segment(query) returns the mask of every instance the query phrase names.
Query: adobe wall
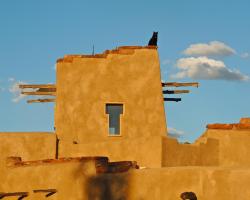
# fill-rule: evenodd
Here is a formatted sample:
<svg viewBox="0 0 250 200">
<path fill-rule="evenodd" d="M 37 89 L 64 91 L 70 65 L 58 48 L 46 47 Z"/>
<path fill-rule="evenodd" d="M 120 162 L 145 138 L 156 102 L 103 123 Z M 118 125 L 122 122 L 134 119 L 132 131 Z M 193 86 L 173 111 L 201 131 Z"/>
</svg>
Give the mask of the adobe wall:
<svg viewBox="0 0 250 200">
<path fill-rule="evenodd" d="M 218 153 L 219 166 L 223 166 L 246 167 L 250 167 L 250 160 L 249 156 L 250 152 L 250 118 L 241 118 L 240 123 L 226 124 L 208 124 L 206 132 L 202 136 L 196 140 L 195 144 L 199 144 L 208 139 L 213 139 L 218 140 L 219 144 Z"/>
<path fill-rule="evenodd" d="M 236 200 L 234 199 L 248 200 L 250 195 L 250 190 L 248 190 L 248 186 L 250 183 L 250 169 L 243 169 L 212 167 L 170 167 L 168 168 L 154 169 L 132 170 L 126 173 L 110 174 L 106 174 L 90 177 L 86 182 L 87 199 L 118 199 L 141 200 L 139 199 L 148 200 L 157 199 L 176 200 L 181 199 L 180 196 L 183 192 L 194 192 L 199 200 L 212 200 L 210 199 L 219 200 Z"/>
<path fill-rule="evenodd" d="M 20 132 L 16 133 L 12 132 L 0 132 L 0 166 L 5 163 L 6 157 L 13 156 L 21 157 L 25 160 L 35 160 L 40 159 L 55 158 L 56 150 L 56 136 L 54 133 L 44 132 Z"/>
<path fill-rule="evenodd" d="M 219 141 L 215 139 L 207 138 L 205 140 L 198 144 L 183 144 L 179 143 L 176 139 L 172 138 L 163 138 L 162 157 L 162 166 L 164 167 L 183 166 L 218 166 L 219 164 Z"/>
<path fill-rule="evenodd" d="M 86 155 L 84 156 L 105 156 L 109 157 L 111 161 L 133 160 L 137 161 L 138 165 L 142 167 L 155 168 L 167 167 L 184 166 L 219 166 L 219 140 L 211 138 L 203 138 L 199 143 L 193 144 L 181 144 L 175 139 L 167 137 L 160 137 L 156 136 L 154 137 L 145 137 L 138 139 L 125 139 L 121 137 L 115 137 L 112 141 L 96 142 L 92 142 L 84 144 L 72 144 L 74 143 L 60 141 L 59 152 L 59 157 L 69 156 L 69 157 Z"/>
<path fill-rule="evenodd" d="M 131 161 L 136 161 L 140 167 L 147 167 L 156 168 L 162 167 L 162 137 L 156 136 L 150 137 L 145 137 L 133 139 L 125 139 L 121 137 L 117 137 L 113 138 L 114 139 L 110 141 L 98 142 L 93 142 L 82 144 L 73 144 L 72 142 L 68 142 L 60 141 L 59 152 L 59 157 L 63 157 L 88 156 L 105 156 L 109 157 L 110 161 L 122 161 L 126 160 Z"/>
<path fill-rule="evenodd" d="M 206 132 L 201 136 L 192 144 L 183 144 L 179 143 L 176 139 L 169 138 L 165 138 L 163 142 L 163 146 L 162 161 L 163 166 L 217 166 L 240 167 L 250 167 L 250 157 L 249 159 L 250 151 L 250 118 L 242 118 L 239 123 L 231 124 L 208 124 Z"/>
<path fill-rule="evenodd" d="M 197 196 L 199 200 L 236 200 L 234 199 L 248 200 L 250 195 L 249 185 L 250 183 L 250 169 L 242 168 L 234 169 L 236 168 L 206 167 L 168 167 L 170 168 L 154 169 L 134 170 L 129 177 L 129 192 L 128 199 L 134 200 L 143 199 L 164 199 L 175 200 L 180 199 L 180 193 L 193 191 Z"/>
<path fill-rule="evenodd" d="M 50 199 L 58 199 L 62 200 L 67 199 L 81 200 L 88 199 L 127 199 L 134 200 L 143 199 L 147 200 L 156 199 L 180 199 L 180 193 L 193 191 L 199 199 L 204 200 L 218 199 L 221 200 L 236 200 L 234 199 L 248 200 L 250 193 L 248 186 L 250 183 L 250 172 L 249 168 L 215 167 L 170 167 L 166 168 L 133 170 L 125 173 L 109 174 L 96 174 L 95 167 L 95 163 L 91 162 L 67 162 L 69 163 L 52 164 L 54 163 L 41 164 L 34 166 L 29 166 L 9 168 L 8 171 L 1 175 L 2 184 L 0 184 L 0 192 L 29 192 L 29 197 L 26 199 L 44 199 L 45 193 L 34 193 L 33 190 L 44 189 L 56 189 L 57 193 L 51 196 Z M 22 184 L 19 183 L 22 179 Z"/>
<path fill-rule="evenodd" d="M 58 192 L 48 198 L 50 199 L 61 200 L 81 200 L 86 199 L 87 194 L 86 189 L 86 180 L 91 176 L 96 175 L 96 164 L 94 160 L 80 161 L 82 160 L 77 161 L 76 159 L 72 161 L 59 162 L 58 160 L 52 161 L 47 161 L 42 163 L 42 161 L 38 161 L 34 164 L 30 164 L 23 166 L 5 166 L 5 169 L 1 170 L 0 173 L 1 180 L 0 187 L 0 192 L 2 193 L 29 192 L 27 199 L 33 199 L 37 200 L 44 199 L 48 199 L 44 196 L 48 193 L 40 192 L 34 194 L 34 190 L 56 189 Z M 17 197 L 6 197 L 6 199 L 17 199 Z"/>
<path fill-rule="evenodd" d="M 162 91 L 158 53 L 156 47 L 121 47 L 116 50 L 107 51 L 103 54 L 90 56 L 78 55 L 66 56 L 62 59 L 59 59 L 57 63 L 57 80 L 56 78 L 57 91 L 55 119 L 56 131 L 60 140 L 71 142 L 75 141 L 80 144 L 102 141 L 116 140 L 115 136 L 108 136 L 108 116 L 105 112 L 105 103 L 120 103 L 124 104 L 124 113 L 121 117 L 121 136 L 125 139 L 158 136 L 162 136 L 166 135 L 166 124 Z"/>
<path fill-rule="evenodd" d="M 250 152 L 250 130 L 226 130 L 212 129 L 208 129 L 203 136 L 204 137 L 211 138 L 219 140 L 219 160 L 220 166 L 236 166 L 241 167 L 250 166 L 250 156 L 249 158 Z"/>
</svg>

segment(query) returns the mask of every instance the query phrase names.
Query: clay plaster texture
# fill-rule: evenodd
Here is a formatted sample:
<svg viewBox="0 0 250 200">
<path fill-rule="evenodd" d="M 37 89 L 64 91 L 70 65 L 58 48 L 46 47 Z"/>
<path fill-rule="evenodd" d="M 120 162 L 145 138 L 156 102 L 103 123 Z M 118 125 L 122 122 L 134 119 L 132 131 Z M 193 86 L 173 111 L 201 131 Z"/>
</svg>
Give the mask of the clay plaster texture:
<svg viewBox="0 0 250 200">
<path fill-rule="evenodd" d="M 114 50 L 106 51 L 102 54 L 92 55 L 68 55 L 57 61 L 55 116 L 55 133 L 0 133 L 0 176 L 1 180 L 0 193 L 23 192 L 29 192 L 27 199 L 41 199 L 45 198 L 44 194 L 34 194 L 33 190 L 40 189 L 55 189 L 59 192 L 48 198 L 52 199 L 92 199 L 106 199 L 113 200 L 117 199 L 154 200 L 164 199 L 169 200 L 179 199 L 182 192 L 194 191 L 199 200 L 222 200 L 249 199 L 250 193 L 248 186 L 250 182 L 250 157 L 250 118 L 244 118 L 235 124 L 209 124 L 204 134 L 192 144 L 183 144 L 172 138 L 168 138 L 160 73 L 159 57 L 156 47 L 120 47 Z M 141 169 L 133 169 L 124 173 L 107 173 L 97 174 L 97 164 L 92 160 L 73 162 L 59 162 L 60 158 L 75 157 L 83 156 L 108 156 L 110 161 L 136 161 Z M 120 135 L 110 136 L 108 124 L 109 117 L 105 111 L 105 106 L 110 103 L 117 104 L 123 104 L 123 112 L 120 116 Z M 7 166 L 6 160 L 9 156 L 21 157 L 22 161 L 32 161 L 38 164 Z M 10 199 L 17 199 L 17 197 L 3 197 Z M 53 159 L 48 161 L 43 159 Z"/>
<path fill-rule="evenodd" d="M 55 123 L 58 136 L 61 141 L 71 141 L 75 140 L 79 143 L 86 143 L 102 141 L 131 139 L 144 137 L 159 136 L 166 136 L 166 123 L 164 109 L 158 54 L 156 48 L 152 48 L 130 49 L 125 47 L 121 47 L 113 53 L 107 53 L 105 58 L 90 58 L 71 56 L 71 60 L 64 60 L 57 63 L 57 89 L 56 114 Z M 118 103 L 123 104 L 124 111 L 121 117 L 121 137 L 115 138 L 108 137 L 108 116 L 105 112 L 105 105 L 108 103 Z"/>
<path fill-rule="evenodd" d="M 4 180 L 4 184 L 0 184 L 0 192 L 4 191 L 9 193 L 14 192 L 29 192 L 27 199 L 46 199 L 45 195 L 48 194 L 43 192 L 38 193 L 34 193 L 34 190 L 55 189 L 57 190 L 57 193 L 49 197 L 50 199 L 71 200 L 75 199 L 78 200 L 86 199 L 86 192 L 84 188 L 86 184 L 86 180 L 91 176 L 96 175 L 95 160 L 87 160 L 85 161 L 72 162 L 52 163 L 54 162 L 40 163 L 31 165 L 15 167 L 8 166 L 3 169 L 1 175 L 1 179 Z M 13 199 L 17 199 L 17 197 L 12 197 Z"/>
<path fill-rule="evenodd" d="M 56 136 L 54 133 L 40 132 L 21 132 L 17 133 L 7 132 L 0 132 L 0 155 L 1 153 L 0 160 L 1 160 L 0 164 L 5 163 L 5 159 L 10 156 L 14 156 L 21 157 L 25 160 L 32 160 L 43 159 L 54 158 L 56 153 L 56 146 L 55 148 L 56 140 Z"/>
</svg>

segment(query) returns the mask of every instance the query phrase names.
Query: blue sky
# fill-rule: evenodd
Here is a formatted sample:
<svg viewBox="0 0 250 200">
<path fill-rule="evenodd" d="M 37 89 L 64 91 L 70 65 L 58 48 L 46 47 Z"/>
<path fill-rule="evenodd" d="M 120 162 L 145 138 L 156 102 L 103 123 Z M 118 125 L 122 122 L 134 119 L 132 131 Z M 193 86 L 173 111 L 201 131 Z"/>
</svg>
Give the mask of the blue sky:
<svg viewBox="0 0 250 200">
<path fill-rule="evenodd" d="M 70 1 L 58 0 L 51 1 L 47 0 L 40 1 L 28 0 L 1 0 L 0 5 L 0 106 L 1 113 L 0 118 L 0 131 L 53 131 L 53 104 L 27 104 L 25 100 L 19 100 L 13 101 L 15 91 L 14 84 L 19 82 L 32 83 L 50 83 L 55 82 L 55 72 L 54 67 L 56 59 L 66 54 L 90 54 L 94 44 L 96 53 L 123 45 L 146 45 L 153 31 L 159 31 L 159 52 L 161 63 L 162 79 L 169 81 L 197 81 L 201 84 L 199 88 L 192 88 L 190 94 L 177 95 L 182 97 L 182 102 L 177 103 L 171 102 L 165 103 L 168 125 L 174 133 L 182 133 L 180 140 L 192 141 L 204 132 L 206 124 L 218 122 L 223 123 L 237 122 L 242 117 L 250 116 L 250 81 L 246 80 L 250 73 L 250 44 L 249 40 L 250 34 L 250 1 L 245 0 L 231 1 L 219 0 L 202 1 L 194 0 L 135 1 L 130 0 L 124 1 L 96 1 L 74 0 Z M 201 73 L 201 69 L 210 70 L 211 74 Z M 177 78 L 172 77 L 179 72 L 184 72 Z M 213 41 L 218 41 L 220 50 L 217 45 L 213 46 Z M 217 65 L 222 66 L 223 71 L 216 69 Z M 230 54 L 225 52 L 228 48 L 232 50 Z M 228 80 L 230 75 L 234 76 L 233 80 Z M 197 43 L 202 45 L 197 51 Z M 189 48 L 189 54 L 183 52 Z M 223 53 L 218 55 L 212 52 Z M 239 78 L 245 77 L 245 80 Z"/>
</svg>

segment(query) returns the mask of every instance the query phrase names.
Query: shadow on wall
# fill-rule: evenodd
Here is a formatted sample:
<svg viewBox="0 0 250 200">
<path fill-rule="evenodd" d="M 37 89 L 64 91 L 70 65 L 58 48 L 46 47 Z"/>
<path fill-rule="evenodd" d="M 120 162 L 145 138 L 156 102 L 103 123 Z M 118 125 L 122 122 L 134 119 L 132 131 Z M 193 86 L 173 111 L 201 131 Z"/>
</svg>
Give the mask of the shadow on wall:
<svg viewBox="0 0 250 200">
<path fill-rule="evenodd" d="M 129 186 L 128 181 L 128 173 L 123 173 L 121 174 L 106 174 L 95 176 L 88 178 L 86 186 L 86 190 L 88 198 L 88 199 L 95 200 L 124 200 L 128 199 L 128 190 Z"/>
</svg>

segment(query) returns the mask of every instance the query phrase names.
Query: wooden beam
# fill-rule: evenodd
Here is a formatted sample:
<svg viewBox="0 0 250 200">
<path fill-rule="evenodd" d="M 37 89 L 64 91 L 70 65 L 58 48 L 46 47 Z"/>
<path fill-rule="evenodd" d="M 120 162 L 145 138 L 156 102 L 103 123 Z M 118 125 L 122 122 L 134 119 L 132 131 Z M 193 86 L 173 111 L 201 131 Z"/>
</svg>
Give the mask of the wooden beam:
<svg viewBox="0 0 250 200">
<path fill-rule="evenodd" d="M 54 84 L 20 84 L 19 87 L 20 88 L 22 89 L 27 88 L 56 88 L 56 85 Z"/>
<path fill-rule="evenodd" d="M 26 95 L 45 95 L 54 96 L 57 94 L 54 92 L 38 92 L 36 91 L 32 92 L 28 92 L 22 91 L 21 94 Z"/>
<path fill-rule="evenodd" d="M 23 199 L 23 198 L 28 196 L 30 194 L 27 192 L 14 192 L 12 193 L 0 193 L 0 199 L 4 198 L 4 197 L 19 196 L 18 200 L 19 198 L 20 200 Z"/>
<path fill-rule="evenodd" d="M 136 161 L 119 161 L 117 162 L 109 162 L 108 165 L 108 169 L 107 173 L 117 173 L 126 172 L 130 170 L 131 169 L 139 169 L 139 166 L 138 166 Z"/>
<path fill-rule="evenodd" d="M 55 102 L 55 99 L 37 99 L 33 100 L 27 100 L 27 103 L 42 103 Z"/>
<path fill-rule="evenodd" d="M 181 98 L 164 98 L 164 101 L 173 101 L 177 102 L 181 101 Z"/>
<path fill-rule="evenodd" d="M 40 190 L 33 190 L 34 193 L 48 193 L 44 196 L 47 197 L 51 196 L 57 192 L 57 190 L 55 189 L 42 189 Z"/>
<path fill-rule="evenodd" d="M 40 88 L 35 91 L 37 92 L 56 92 L 56 88 Z"/>
<path fill-rule="evenodd" d="M 189 87 L 187 86 L 197 87 L 198 89 L 199 83 L 197 82 L 188 82 L 184 83 L 172 82 L 162 82 L 162 86 L 165 87 Z"/>
<path fill-rule="evenodd" d="M 187 90 L 165 90 L 164 89 L 163 94 L 177 94 L 188 93 L 191 91 Z"/>
</svg>

